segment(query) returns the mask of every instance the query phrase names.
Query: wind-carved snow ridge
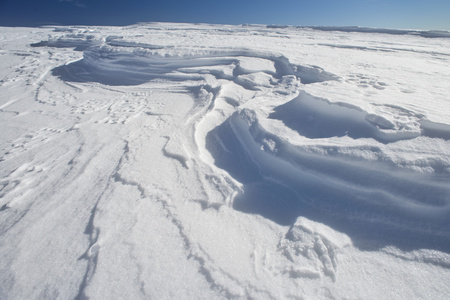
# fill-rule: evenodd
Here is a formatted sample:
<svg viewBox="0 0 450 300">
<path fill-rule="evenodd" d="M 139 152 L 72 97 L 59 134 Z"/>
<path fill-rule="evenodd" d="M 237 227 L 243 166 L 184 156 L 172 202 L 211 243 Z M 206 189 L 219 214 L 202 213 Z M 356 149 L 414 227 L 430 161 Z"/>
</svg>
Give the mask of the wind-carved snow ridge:
<svg viewBox="0 0 450 300">
<path fill-rule="evenodd" d="M 292 65 L 286 57 L 265 53 L 260 53 L 246 50 L 240 51 L 225 51 L 221 52 L 213 51 L 203 54 L 196 54 L 188 56 L 163 56 L 149 49 L 159 49 L 159 47 L 129 43 L 120 47 L 109 42 L 107 46 L 89 48 L 84 51 L 83 59 L 53 69 L 52 74 L 65 81 L 82 82 L 97 82 L 108 85 L 138 85 L 154 79 L 163 79 L 172 81 L 201 80 L 205 74 L 210 74 L 219 79 L 231 80 L 249 90 L 258 90 L 258 86 L 271 86 L 270 78 L 281 79 L 282 76 L 295 75 L 299 77 L 302 83 L 306 84 L 338 79 L 338 77 L 317 66 Z M 268 66 L 257 70 L 246 68 L 256 65 Z M 47 46 L 54 45 L 48 43 L 40 42 Z M 256 71 L 261 72 L 256 80 Z M 266 74 L 266 78 L 261 77 L 260 74 Z M 68 45 L 74 46 L 73 42 Z M 67 45 L 62 43 L 62 47 Z"/>
<path fill-rule="evenodd" d="M 426 136 L 434 138 L 438 138 L 446 140 L 450 140 L 450 125 L 434 122 L 427 120 L 421 120 L 420 123 L 423 135 Z"/>
<path fill-rule="evenodd" d="M 343 231 L 353 237 L 356 245 L 361 238 L 395 245 L 402 248 L 433 247 L 450 252 L 450 223 L 448 219 L 450 212 L 450 188 L 445 180 L 434 177 L 393 168 L 382 162 L 353 161 L 343 158 L 309 153 L 290 144 L 262 128 L 255 112 L 245 109 L 236 113 L 220 126 L 209 133 L 208 147 L 216 159 L 216 164 L 227 171 L 240 182 L 244 183 L 244 193 L 233 202 L 235 208 L 243 211 L 260 214 L 283 224 L 290 224 L 299 215 L 318 221 Z M 216 147 L 211 142 L 218 138 L 225 147 Z"/>
<path fill-rule="evenodd" d="M 105 187 L 103 191 L 97 199 L 91 211 L 89 219 L 84 232 L 89 238 L 89 247 L 83 255 L 79 257 L 79 260 L 83 259 L 87 260 L 86 270 L 81 283 L 80 284 L 78 293 L 75 298 L 78 300 L 88 299 L 88 298 L 85 292 L 92 279 L 95 274 L 98 262 L 100 248 L 99 237 L 101 232 L 99 227 L 95 225 L 95 219 L 99 204 L 106 192 L 110 187 L 112 181 L 118 181 L 124 184 L 131 184 L 136 185 L 139 191 L 143 193 L 142 188 L 137 184 L 125 182 L 125 180 L 121 178 L 118 172 L 126 160 L 129 152 L 128 142 L 124 141 L 125 144 L 123 149 L 123 153 L 118 162 L 116 167 L 110 177 L 109 183 Z"/>
<path fill-rule="evenodd" d="M 365 138 L 372 138 L 382 143 L 389 143 L 416 138 L 420 136 L 435 137 L 448 140 L 450 136 L 450 126 L 443 124 L 440 125 L 408 112 L 405 113 L 397 112 L 397 120 L 391 121 L 379 115 L 367 113 L 360 108 L 343 103 L 331 103 L 324 99 L 317 98 L 305 92 L 301 92 L 299 96 L 291 101 L 274 109 L 274 112 L 269 115 L 269 117 L 280 120 L 287 126 L 297 131 L 302 135 L 311 139 L 348 136 L 354 139 Z"/>
<path fill-rule="evenodd" d="M 94 227 L 94 221 L 95 213 L 97 209 L 98 201 L 91 212 L 91 216 L 88 224 L 86 227 L 85 234 L 89 235 L 89 239 L 90 245 L 87 251 L 78 259 L 84 259 L 88 260 L 88 262 L 84 276 L 82 281 L 79 287 L 79 291 L 75 299 L 79 300 L 86 299 L 85 290 L 92 278 L 95 273 L 98 261 L 99 246 L 97 242 L 100 231 Z"/>
<path fill-rule="evenodd" d="M 189 168 L 187 163 L 188 159 L 187 160 L 186 154 L 179 154 L 185 152 L 184 149 L 180 148 L 182 145 L 181 146 L 178 140 L 178 143 L 171 141 L 171 137 L 167 136 L 163 136 L 167 139 L 167 142 L 163 149 L 163 152 L 165 156 L 178 160 L 184 168 Z"/>
<path fill-rule="evenodd" d="M 96 39 L 94 35 L 84 34 L 78 34 L 70 33 L 72 34 L 67 34 L 61 37 L 50 39 L 47 41 L 43 41 L 36 43 L 31 44 L 32 47 L 46 47 L 67 48 L 74 48 L 75 51 L 83 51 L 90 47 L 95 46 L 101 45 L 102 42 Z"/>
</svg>

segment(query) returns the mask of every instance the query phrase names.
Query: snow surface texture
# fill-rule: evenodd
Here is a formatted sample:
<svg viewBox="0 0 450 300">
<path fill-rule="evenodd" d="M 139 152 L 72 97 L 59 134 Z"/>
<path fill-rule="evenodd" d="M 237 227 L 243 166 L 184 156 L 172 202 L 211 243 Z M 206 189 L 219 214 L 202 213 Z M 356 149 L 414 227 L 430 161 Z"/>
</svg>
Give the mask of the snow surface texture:
<svg viewBox="0 0 450 300">
<path fill-rule="evenodd" d="M 248 299 L 446 299 L 450 293 L 450 98 L 450 39 L 442 32 L 432 34 L 351 28 L 303 28 L 249 25 L 241 26 L 150 23 L 124 27 L 79 27 L 1 28 L 0 45 L 0 255 L 0 299 Z"/>
</svg>

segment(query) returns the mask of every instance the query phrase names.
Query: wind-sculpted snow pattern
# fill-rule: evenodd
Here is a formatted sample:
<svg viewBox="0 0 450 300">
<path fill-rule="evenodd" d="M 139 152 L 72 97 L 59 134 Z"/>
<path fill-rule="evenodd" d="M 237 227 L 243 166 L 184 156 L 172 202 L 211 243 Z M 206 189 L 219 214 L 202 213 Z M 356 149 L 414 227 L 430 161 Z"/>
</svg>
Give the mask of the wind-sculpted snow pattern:
<svg viewBox="0 0 450 300">
<path fill-rule="evenodd" d="M 450 271 L 450 110 L 449 101 L 450 43 L 446 33 L 357 28 L 306 28 L 283 26 L 148 23 L 119 28 L 87 27 L 4 28 L 0 44 L 0 121 L 0 242 L 1 248 L 0 299 L 111 299 L 214 299 L 219 298 L 256 299 L 363 299 L 446 298 L 450 291 L 447 281 Z"/>
<path fill-rule="evenodd" d="M 263 129 L 259 124 L 255 114 L 248 109 L 234 115 L 222 126 L 211 133 L 221 140 L 223 147 L 219 152 L 217 163 L 226 170 L 231 165 L 230 172 L 242 182 L 249 185 L 249 194 L 244 186 L 243 199 L 237 198 L 235 206 L 249 212 L 257 212 L 282 223 L 291 223 L 297 216 L 302 215 L 340 229 L 349 234 L 372 239 L 381 238 L 384 243 L 394 243 L 398 246 L 423 247 L 439 247 L 446 251 L 450 251 L 449 220 L 449 202 L 450 188 L 447 182 L 436 176 L 416 174 L 397 169 L 382 162 L 353 161 L 345 158 L 309 153 L 295 147 Z M 286 195 L 278 201 L 279 194 Z"/>
</svg>

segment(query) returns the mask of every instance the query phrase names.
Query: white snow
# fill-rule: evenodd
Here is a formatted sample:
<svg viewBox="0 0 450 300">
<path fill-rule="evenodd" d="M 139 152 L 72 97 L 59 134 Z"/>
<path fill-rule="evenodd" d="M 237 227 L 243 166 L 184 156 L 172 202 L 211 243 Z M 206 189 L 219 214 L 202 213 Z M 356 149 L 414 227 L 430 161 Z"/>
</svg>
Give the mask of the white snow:
<svg viewBox="0 0 450 300">
<path fill-rule="evenodd" d="M 447 33 L 359 28 L 305 28 L 253 25 L 240 26 L 200 24 L 147 23 L 124 27 L 85 27 L 1 28 L 0 43 L 0 259 L 0 299 L 228 299 L 446 299 L 450 293 L 450 95 L 450 40 Z"/>
</svg>

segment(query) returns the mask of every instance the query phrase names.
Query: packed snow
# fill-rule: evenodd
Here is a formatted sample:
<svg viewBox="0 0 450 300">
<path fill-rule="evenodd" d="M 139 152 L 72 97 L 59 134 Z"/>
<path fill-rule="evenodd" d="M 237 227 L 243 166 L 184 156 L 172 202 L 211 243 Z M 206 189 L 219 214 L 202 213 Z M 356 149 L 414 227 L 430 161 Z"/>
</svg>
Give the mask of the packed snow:
<svg viewBox="0 0 450 300">
<path fill-rule="evenodd" d="M 0 295 L 2 299 L 447 299 L 450 291 L 450 33 L 346 27 L 291 27 L 287 26 L 146 23 L 123 27 L 49 26 L 40 28 L 0 28 Z"/>
</svg>

